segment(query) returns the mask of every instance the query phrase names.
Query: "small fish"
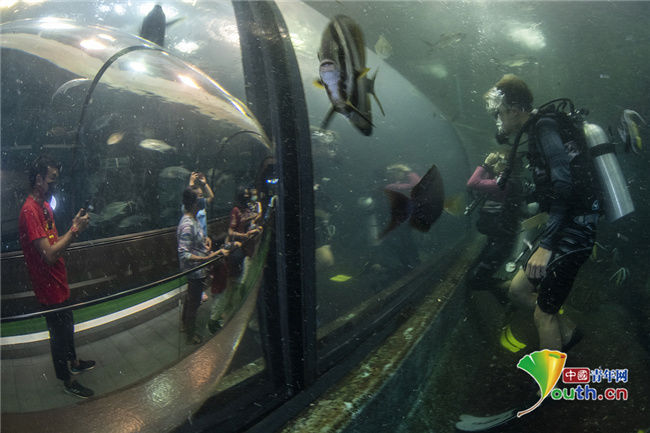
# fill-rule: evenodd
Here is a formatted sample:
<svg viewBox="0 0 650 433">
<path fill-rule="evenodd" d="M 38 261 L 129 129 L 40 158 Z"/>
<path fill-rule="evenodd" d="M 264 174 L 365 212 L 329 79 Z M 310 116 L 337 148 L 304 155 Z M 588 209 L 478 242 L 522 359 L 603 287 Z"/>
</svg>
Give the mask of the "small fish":
<svg viewBox="0 0 650 433">
<path fill-rule="evenodd" d="M 378 39 L 375 45 L 375 53 L 382 59 L 387 59 L 391 56 L 393 52 L 393 48 L 386 38 L 381 34 Z"/>
<path fill-rule="evenodd" d="M 101 116 L 92 122 L 90 129 L 92 131 L 99 131 L 104 129 L 110 125 L 114 118 L 116 118 L 118 115 L 114 113 L 109 113 Z"/>
<path fill-rule="evenodd" d="M 644 125 L 646 125 L 645 121 L 638 112 L 629 109 L 625 109 L 622 114 L 618 128 L 619 135 L 626 146 L 626 151 L 631 151 L 636 154 L 639 154 L 643 149 L 642 139 L 640 135 L 639 126 L 635 120 L 635 118 Z"/>
<path fill-rule="evenodd" d="M 52 94 L 51 101 L 53 102 L 55 98 L 59 95 L 65 95 L 71 88 L 83 85 L 90 87 L 91 80 L 87 78 L 76 78 L 78 79 L 73 79 L 66 82 L 59 86 L 56 91 Z"/>
<path fill-rule="evenodd" d="M 436 63 L 432 64 L 416 65 L 417 70 L 425 74 L 433 75 L 435 78 L 442 79 L 446 78 L 449 74 L 447 69 L 445 65 L 441 63 Z"/>
<path fill-rule="evenodd" d="M 104 221 L 101 215 L 96 213 L 91 212 L 87 212 L 89 216 L 89 225 L 92 227 L 96 227 L 100 225 Z"/>
<path fill-rule="evenodd" d="M 383 115 L 384 111 L 374 92 L 374 82 L 376 75 L 369 79 L 367 75 L 369 70 L 365 65 L 365 45 L 362 31 L 355 21 L 345 15 L 336 15 L 323 32 L 318 57 L 320 62 L 319 71 L 320 79 L 315 84 L 325 88 L 332 105 L 321 125 L 321 129 L 326 129 L 335 111 L 345 117 L 366 136 L 371 135 L 373 126 L 370 101 L 369 97 L 372 93 Z"/>
<path fill-rule="evenodd" d="M 445 202 L 443 181 L 436 165 L 434 164 L 420 181 L 411 191 L 410 197 L 396 191 L 385 189 L 384 192 L 390 200 L 391 214 L 391 221 L 379 237 L 382 238 L 402 223 L 408 220 L 410 225 L 420 231 L 427 232 L 431 226 L 440 216 L 445 206 Z"/>
<path fill-rule="evenodd" d="M 461 32 L 455 33 L 443 33 L 437 41 L 432 43 L 426 40 L 422 40 L 429 46 L 430 53 L 440 49 L 448 48 L 457 44 L 465 39 L 467 35 Z"/>
<path fill-rule="evenodd" d="M 323 210 L 318 208 L 316 208 L 314 214 L 316 218 L 319 218 L 325 220 L 329 220 L 330 216 L 331 216 L 329 212 Z"/>
<path fill-rule="evenodd" d="M 121 220 L 117 227 L 124 229 L 129 228 L 140 227 L 146 222 L 150 220 L 142 215 L 131 215 Z"/>
<path fill-rule="evenodd" d="M 163 141 L 162 140 L 154 139 L 149 138 L 149 139 L 142 140 L 139 144 L 139 146 L 145 149 L 152 150 L 157 152 L 164 153 L 175 150 L 174 148 Z"/>
<path fill-rule="evenodd" d="M 316 249 L 315 252 L 316 266 L 319 271 L 321 271 L 331 267 L 335 264 L 335 260 L 330 245 L 326 244 Z"/>
<path fill-rule="evenodd" d="M 133 206 L 133 202 L 129 201 L 117 201 L 109 204 L 104 207 L 101 212 L 100 216 L 102 221 L 109 221 L 121 216 L 127 213 Z"/>
<path fill-rule="evenodd" d="M 73 130 L 68 130 L 62 126 L 55 126 L 46 132 L 46 136 L 51 137 L 69 137 L 75 135 L 75 131 Z"/>
<path fill-rule="evenodd" d="M 185 180 L 190 178 L 191 172 L 187 169 L 181 166 L 168 166 L 161 170 L 159 174 L 159 177 L 167 179 L 180 179 Z"/>
<path fill-rule="evenodd" d="M 515 55 L 504 60 L 491 59 L 492 62 L 502 67 L 511 68 L 520 68 L 530 64 L 534 64 L 538 62 L 535 57 L 523 55 L 519 54 L 520 55 Z"/>
<path fill-rule="evenodd" d="M 334 131 L 331 130 L 318 128 L 319 127 L 310 126 L 312 137 L 318 140 L 324 144 L 330 144 L 338 140 L 338 134 Z"/>
<path fill-rule="evenodd" d="M 117 144 L 121 142 L 125 134 L 125 132 L 118 132 L 111 134 L 108 138 L 106 142 L 108 145 L 112 145 Z"/>
<path fill-rule="evenodd" d="M 206 176 L 208 183 L 213 189 L 218 187 L 222 185 L 226 182 L 232 179 L 232 175 L 217 168 L 211 168 L 206 171 Z"/>
<path fill-rule="evenodd" d="M 143 21 L 139 36 L 144 39 L 146 39 L 164 48 L 164 44 L 166 29 L 172 25 L 184 19 L 180 17 L 166 23 L 166 17 L 161 6 L 156 4 L 153 9 L 147 14 Z"/>
</svg>

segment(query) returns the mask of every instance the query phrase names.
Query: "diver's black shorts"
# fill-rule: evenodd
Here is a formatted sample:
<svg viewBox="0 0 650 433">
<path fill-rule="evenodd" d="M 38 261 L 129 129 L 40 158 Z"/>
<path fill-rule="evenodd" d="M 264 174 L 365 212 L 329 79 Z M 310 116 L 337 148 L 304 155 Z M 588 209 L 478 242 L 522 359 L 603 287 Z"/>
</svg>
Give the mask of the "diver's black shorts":
<svg viewBox="0 0 650 433">
<path fill-rule="evenodd" d="M 595 242 L 597 215 L 575 217 L 571 224 L 563 229 L 560 240 L 557 246 L 553 251 L 545 277 L 540 280 L 529 280 L 538 287 L 538 293 L 537 304 L 542 312 L 549 314 L 557 313 L 567 298 L 577 274 L 580 268 L 589 257 Z"/>
</svg>

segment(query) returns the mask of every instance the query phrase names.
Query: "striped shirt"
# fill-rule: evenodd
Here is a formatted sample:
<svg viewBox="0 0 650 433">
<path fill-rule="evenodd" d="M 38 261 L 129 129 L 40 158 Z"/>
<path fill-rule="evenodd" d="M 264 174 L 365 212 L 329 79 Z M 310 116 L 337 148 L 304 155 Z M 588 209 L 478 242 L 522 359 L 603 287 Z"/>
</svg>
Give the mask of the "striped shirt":
<svg viewBox="0 0 650 433">
<path fill-rule="evenodd" d="M 184 214 L 180 221 L 177 229 L 178 251 L 179 262 L 181 271 L 185 271 L 194 267 L 198 266 L 200 262 L 190 260 L 191 255 L 206 257 L 208 252 L 205 246 L 205 237 L 198 221 Z M 190 279 L 199 279 L 207 277 L 206 267 L 186 275 Z"/>
</svg>

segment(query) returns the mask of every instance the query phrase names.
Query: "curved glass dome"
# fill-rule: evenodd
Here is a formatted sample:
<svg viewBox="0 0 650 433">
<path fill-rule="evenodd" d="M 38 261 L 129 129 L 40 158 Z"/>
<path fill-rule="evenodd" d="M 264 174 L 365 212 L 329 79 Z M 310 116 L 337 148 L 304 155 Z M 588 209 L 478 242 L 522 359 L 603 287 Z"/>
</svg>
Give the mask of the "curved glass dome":
<svg viewBox="0 0 650 433">
<path fill-rule="evenodd" d="M 18 217 L 29 188 L 26 170 L 37 157 L 45 152 L 62 164 L 53 206 L 58 233 L 65 234 L 74 215 L 83 207 L 89 210 L 90 226 L 66 252 L 65 263 L 70 290 L 69 305 L 74 305 L 78 330 L 94 340 L 108 336 L 126 344 L 129 354 L 140 353 L 150 361 L 121 381 L 109 381 L 96 388 L 96 398 L 83 410 L 93 425 L 84 423 L 89 430 L 130 431 L 137 416 L 147 420 L 147 412 L 163 408 L 176 425 L 186 418 L 189 406 L 196 410 L 230 366 L 255 307 L 271 232 L 230 249 L 248 246 L 245 271 L 242 252 L 238 269 L 227 269 L 229 280 L 221 273 L 211 281 L 229 288 L 224 300 L 223 316 L 214 316 L 221 332 L 210 330 L 210 338 L 197 348 L 194 340 L 179 339 L 181 299 L 186 306 L 185 277 L 179 273 L 176 227 L 182 215 L 182 194 L 193 172 L 203 173 L 215 196 L 206 207 L 208 232 L 218 250 L 227 234 L 234 197 L 240 187 L 257 187 L 260 196 L 271 188 L 264 180 L 273 180 L 272 146 L 261 126 L 245 105 L 203 72 L 144 39 L 108 27 L 83 25 L 66 19 L 45 18 L 16 21 L 0 25 L 1 70 L 2 210 L 2 316 L 28 315 L 35 342 L 48 333 L 37 316 L 43 309 L 34 298 L 19 244 Z M 29 343 L 17 326 L 15 334 L 8 334 L 5 322 L 2 334 L 22 344 Z M 138 408 L 124 417 L 106 416 L 115 407 Z M 54 399 L 38 409 L 73 406 L 63 399 Z M 262 357 L 259 344 L 251 344 L 246 355 L 254 359 Z M 196 327 L 206 328 L 207 305 L 195 321 Z M 135 336 L 135 329 L 157 329 L 160 333 Z M 21 418 L 21 411 L 14 409 L 16 422 L 29 422 L 30 416 Z M 225 260 L 218 258 L 214 267 L 225 272 Z M 62 418 L 74 424 L 73 418 L 59 412 Z M 124 323 L 129 323 L 130 331 L 122 333 Z M 160 424 L 172 425 L 160 417 Z"/>
<path fill-rule="evenodd" d="M 204 172 L 216 195 L 208 210 L 211 215 L 227 212 L 236 185 L 251 184 L 263 159 L 270 155 L 270 145 L 260 126 L 244 105 L 213 80 L 192 66 L 174 57 L 156 45 L 135 36 L 99 26 L 81 26 L 65 19 L 46 18 L 8 23 L 1 26 L 3 55 L 2 86 L 2 144 L 3 197 L 16 196 L 16 201 L 3 200 L 2 242 L 4 251 L 17 250 L 17 217 L 26 180 L 22 173 L 34 156 L 45 151 L 63 163 L 63 170 L 54 214 L 63 227 L 79 208 L 88 204 L 91 208 L 91 227 L 85 239 L 95 239 L 174 226 L 180 216 L 180 195 L 193 171 Z"/>
</svg>

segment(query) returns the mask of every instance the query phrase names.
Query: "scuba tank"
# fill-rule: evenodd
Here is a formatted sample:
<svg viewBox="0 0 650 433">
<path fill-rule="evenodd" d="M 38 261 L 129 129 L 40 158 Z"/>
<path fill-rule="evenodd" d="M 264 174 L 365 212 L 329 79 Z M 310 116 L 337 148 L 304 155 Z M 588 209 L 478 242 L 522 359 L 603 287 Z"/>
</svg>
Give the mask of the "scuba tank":
<svg viewBox="0 0 650 433">
<path fill-rule="evenodd" d="M 603 193 L 605 213 L 609 221 L 613 222 L 633 212 L 635 209 L 619 164 L 616 157 L 614 145 L 600 126 L 585 121 L 583 115 L 589 113 L 585 110 L 576 110 L 571 100 L 566 98 L 551 100 L 532 112 L 530 117 L 516 136 L 514 143 L 509 156 L 509 166 L 514 159 L 523 133 L 543 116 L 551 117 L 561 125 L 570 127 L 576 140 L 584 144 L 583 149 L 593 161 L 595 173 Z M 498 184 L 503 188 L 512 170 L 508 166 Z M 557 108 L 552 104 L 559 102 Z"/>
<path fill-rule="evenodd" d="M 614 152 L 614 146 L 609 140 L 607 135 L 599 125 L 583 122 L 583 132 L 587 149 L 593 161 L 604 197 L 606 214 L 609 221 L 613 222 L 633 212 L 635 209 L 618 161 Z"/>
</svg>

